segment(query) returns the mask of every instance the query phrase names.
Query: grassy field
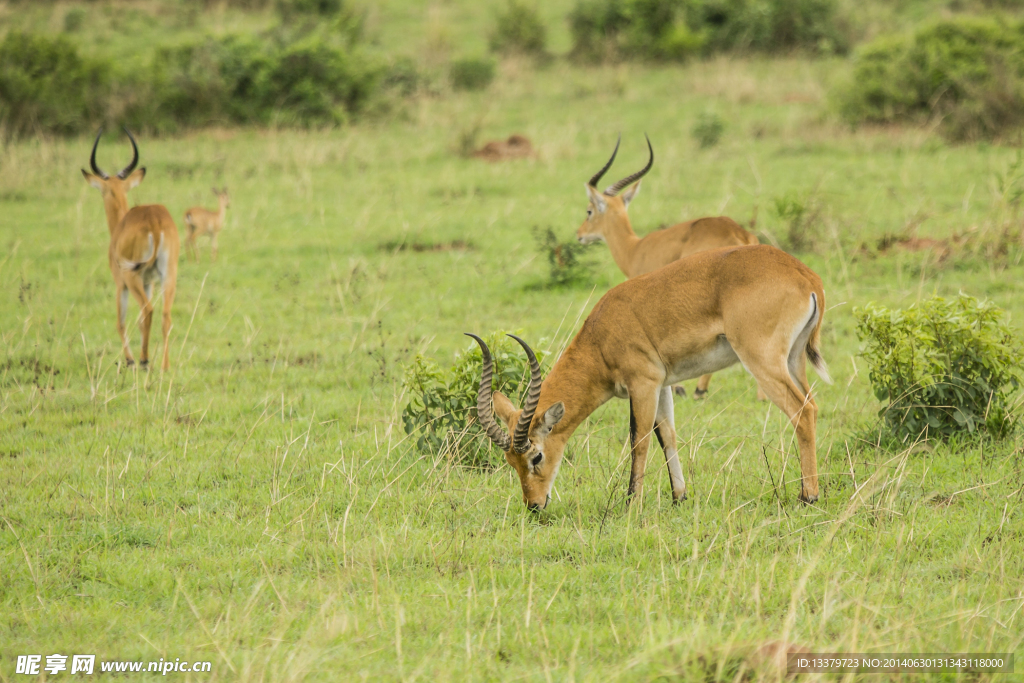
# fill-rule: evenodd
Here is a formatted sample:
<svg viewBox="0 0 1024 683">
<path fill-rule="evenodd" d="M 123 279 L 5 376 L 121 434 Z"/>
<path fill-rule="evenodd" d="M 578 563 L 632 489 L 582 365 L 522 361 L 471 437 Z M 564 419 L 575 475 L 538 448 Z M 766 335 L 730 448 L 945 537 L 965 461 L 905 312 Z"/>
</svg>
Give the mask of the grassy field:
<svg viewBox="0 0 1024 683">
<path fill-rule="evenodd" d="M 175 674 L 179 680 L 733 680 L 758 646 L 778 638 L 821 652 L 1024 652 L 1024 463 L 1019 439 L 921 444 L 892 452 L 871 446 L 877 410 L 855 335 L 852 308 L 870 301 L 902 306 L 931 295 L 963 292 L 993 300 L 1022 321 L 1020 244 L 993 258 L 985 250 L 1005 222 L 1020 220 L 998 185 L 1018 152 L 991 146 L 949 147 L 922 130 L 846 131 L 821 113 L 827 86 L 844 72 L 842 61 L 715 61 L 679 68 L 531 66 L 510 60 L 489 92 L 412 100 L 401 116 L 332 131 L 212 130 L 175 139 L 139 140 L 147 177 L 130 199 L 166 204 L 178 221 L 192 204 L 214 205 L 210 185 L 227 185 L 233 195 L 218 262 L 181 263 L 169 373 L 128 371 L 121 366 L 101 198 L 81 180 L 91 140 L 29 140 L 5 147 L 0 160 L 0 474 L 0 680 L 13 680 L 17 654 L 94 653 L 101 659 L 211 660 L 211 674 Z M 531 230 L 550 227 L 568 239 L 585 214 L 584 182 L 604 162 L 620 130 L 624 137 L 616 178 L 644 164 L 643 132 L 653 140 L 658 161 L 630 210 L 638 231 L 698 215 L 755 216 L 764 241 L 786 241 L 787 225 L 773 210 L 777 198 L 794 197 L 812 209 L 811 248 L 799 256 L 822 276 L 829 298 L 822 345 L 836 384 L 818 387 L 821 500 L 813 507 L 797 503 L 798 469 L 792 431 L 776 408 L 755 401 L 753 381 L 737 367 L 716 375 L 705 402 L 678 401 L 675 413 L 691 500 L 673 507 L 660 453 L 653 453 L 645 499 L 626 508 L 628 405 L 616 400 L 598 410 L 573 438 L 548 513 L 528 515 L 509 467 L 482 471 L 414 450 L 401 425 L 403 366 L 419 352 L 444 364 L 470 345 L 463 331 L 517 330 L 536 347 L 558 351 L 606 288 L 623 280 L 602 245 L 592 286 L 549 290 Z M 520 132 L 534 140 L 538 159 L 493 165 L 457 156 L 460 135 L 477 127 L 483 140 Z M 879 239 L 910 230 L 935 240 L 965 234 L 969 242 L 943 261 L 934 250 L 877 249 Z M 711 110 L 727 124 L 721 145 L 702 151 L 689 134 L 695 118 Z M 111 135 L 102 143 L 98 163 L 109 170 L 127 162 L 127 142 Z"/>
</svg>

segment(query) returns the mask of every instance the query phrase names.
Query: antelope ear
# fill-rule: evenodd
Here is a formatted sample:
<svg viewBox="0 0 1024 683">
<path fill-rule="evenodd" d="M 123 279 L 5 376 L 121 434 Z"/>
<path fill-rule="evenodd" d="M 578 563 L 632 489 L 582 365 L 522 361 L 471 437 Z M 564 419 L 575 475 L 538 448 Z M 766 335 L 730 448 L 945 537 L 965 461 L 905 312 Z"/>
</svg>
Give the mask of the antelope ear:
<svg viewBox="0 0 1024 683">
<path fill-rule="evenodd" d="M 545 412 L 543 416 L 543 423 L 549 432 L 564 416 L 565 410 L 564 403 L 560 401 L 549 407 Z"/>
<path fill-rule="evenodd" d="M 492 395 L 494 413 L 505 423 L 507 428 L 511 429 L 518 419 L 518 410 L 510 400 L 500 392 L 495 391 Z"/>
<path fill-rule="evenodd" d="M 633 200 L 638 193 L 641 185 L 641 181 L 637 181 L 637 182 L 624 192 L 621 196 L 623 200 L 624 205 L 628 207 L 629 203 Z"/>
<path fill-rule="evenodd" d="M 103 189 L 102 180 L 97 176 L 89 172 L 82 168 L 82 173 L 86 181 L 93 187 L 97 189 Z"/>
<path fill-rule="evenodd" d="M 588 184 L 585 187 L 590 201 L 595 207 L 598 213 L 604 213 L 607 207 L 607 204 L 605 199 L 601 192 L 597 190 Z"/>
<path fill-rule="evenodd" d="M 146 167 L 141 167 L 132 172 L 125 180 L 128 189 L 132 189 L 138 186 L 144 178 L 146 171 Z"/>
</svg>

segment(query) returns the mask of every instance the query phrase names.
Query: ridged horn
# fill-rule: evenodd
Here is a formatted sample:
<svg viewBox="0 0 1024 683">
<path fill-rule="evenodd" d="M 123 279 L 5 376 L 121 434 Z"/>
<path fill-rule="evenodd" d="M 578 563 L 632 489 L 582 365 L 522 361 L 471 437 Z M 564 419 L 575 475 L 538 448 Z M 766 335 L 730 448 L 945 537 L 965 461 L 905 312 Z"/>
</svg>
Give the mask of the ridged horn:
<svg viewBox="0 0 1024 683">
<path fill-rule="evenodd" d="M 136 142 L 129 129 L 123 125 L 123 129 L 130 139 L 133 149 L 133 158 L 129 165 L 116 174 L 119 178 L 124 179 L 134 170 L 139 160 L 139 154 Z"/>
<path fill-rule="evenodd" d="M 511 441 L 509 434 L 498 425 L 494 418 L 491 402 L 492 391 L 493 362 L 491 352 L 481 337 L 471 333 L 464 333 L 477 341 L 482 350 L 482 375 L 477 398 L 478 419 L 491 441 L 503 451 L 508 451 Z"/>
<path fill-rule="evenodd" d="M 543 380 L 540 367 L 535 354 L 526 342 L 517 336 L 511 334 L 507 335 L 517 341 L 525 350 L 529 361 L 531 373 L 529 389 L 522 412 L 515 428 L 512 442 L 513 450 L 518 453 L 524 453 L 529 450 L 529 429 L 538 404 Z"/>
<path fill-rule="evenodd" d="M 98 167 L 96 163 L 96 156 L 97 148 L 103 132 L 103 128 L 101 127 L 98 132 L 93 146 L 90 158 L 90 168 L 94 174 L 104 179 L 108 179 L 110 177 Z"/>
<path fill-rule="evenodd" d="M 588 183 L 591 186 L 596 188 L 597 184 L 611 166 L 615 159 L 621 142 L 621 134 L 620 134 L 615 147 L 611 156 L 607 163 L 592 177 Z"/>
<path fill-rule="evenodd" d="M 607 188 L 603 193 L 608 196 L 615 196 L 623 189 L 632 183 L 640 179 L 649 172 L 654 162 L 654 155 L 652 145 L 645 132 L 645 136 L 649 149 L 649 160 L 646 166 L 640 171 L 620 180 Z"/>
</svg>

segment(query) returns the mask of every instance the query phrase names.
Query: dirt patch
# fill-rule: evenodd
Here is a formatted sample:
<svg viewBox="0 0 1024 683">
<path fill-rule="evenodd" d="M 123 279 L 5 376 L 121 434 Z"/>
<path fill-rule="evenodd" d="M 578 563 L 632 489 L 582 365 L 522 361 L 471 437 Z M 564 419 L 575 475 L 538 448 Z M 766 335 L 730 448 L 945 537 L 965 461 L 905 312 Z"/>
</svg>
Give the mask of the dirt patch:
<svg viewBox="0 0 1024 683">
<path fill-rule="evenodd" d="M 493 162 L 515 159 L 532 158 L 536 157 L 532 144 L 528 138 L 518 134 L 514 134 L 504 141 L 489 141 L 480 148 L 472 153 L 473 157 Z"/>
</svg>

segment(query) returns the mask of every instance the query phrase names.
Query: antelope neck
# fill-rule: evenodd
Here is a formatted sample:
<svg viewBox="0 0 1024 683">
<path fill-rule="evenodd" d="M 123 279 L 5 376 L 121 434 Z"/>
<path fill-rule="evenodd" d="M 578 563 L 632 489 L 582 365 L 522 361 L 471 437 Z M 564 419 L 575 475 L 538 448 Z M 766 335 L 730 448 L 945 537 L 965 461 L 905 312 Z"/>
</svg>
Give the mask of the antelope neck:
<svg viewBox="0 0 1024 683">
<path fill-rule="evenodd" d="M 108 222 L 109 231 L 113 235 L 116 231 L 122 220 L 128 211 L 127 198 L 125 193 L 120 193 L 110 192 L 108 196 L 104 196 L 104 206 Z"/>
<path fill-rule="evenodd" d="M 632 277 L 631 268 L 634 251 L 641 240 L 632 230 L 629 220 L 628 215 L 624 215 L 623 220 L 617 224 L 605 234 L 605 238 L 616 264 L 627 277 Z"/>
</svg>

